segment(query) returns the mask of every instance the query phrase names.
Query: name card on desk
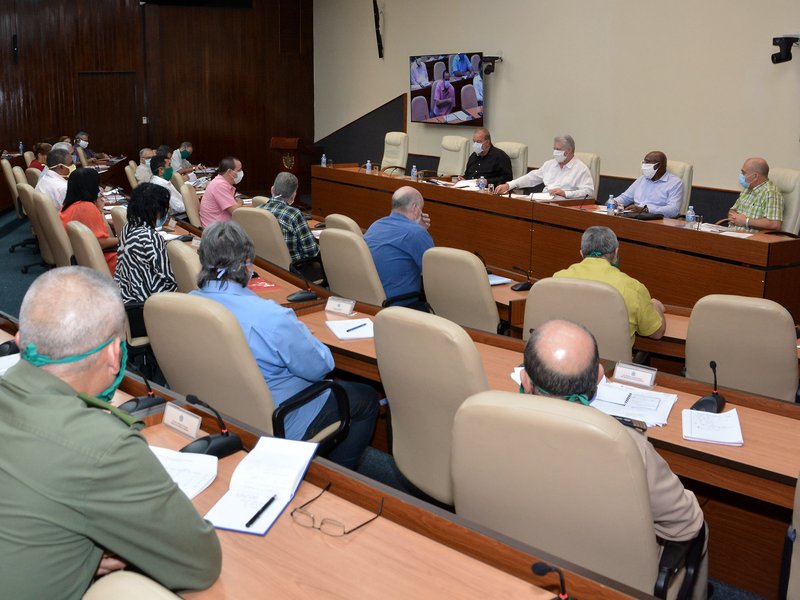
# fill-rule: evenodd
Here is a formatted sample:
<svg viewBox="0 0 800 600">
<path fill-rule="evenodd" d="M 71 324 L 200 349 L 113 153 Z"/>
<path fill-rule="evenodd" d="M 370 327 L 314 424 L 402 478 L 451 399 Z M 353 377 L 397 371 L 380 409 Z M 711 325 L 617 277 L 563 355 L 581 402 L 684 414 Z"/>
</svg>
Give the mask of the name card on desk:
<svg viewBox="0 0 800 600">
<path fill-rule="evenodd" d="M 339 297 L 330 296 L 326 304 L 325 311 L 343 315 L 344 316 L 349 316 L 353 314 L 355 303 L 355 301 Z"/>
<path fill-rule="evenodd" d="M 653 387 L 655 383 L 655 378 L 657 373 L 657 369 L 645 366 L 621 362 L 618 362 L 615 367 L 613 376 L 614 380 L 647 387 Z"/>
<path fill-rule="evenodd" d="M 164 410 L 163 423 L 169 427 L 193 439 L 197 437 L 202 420 L 200 416 L 179 407 L 173 403 L 168 402 Z"/>
</svg>

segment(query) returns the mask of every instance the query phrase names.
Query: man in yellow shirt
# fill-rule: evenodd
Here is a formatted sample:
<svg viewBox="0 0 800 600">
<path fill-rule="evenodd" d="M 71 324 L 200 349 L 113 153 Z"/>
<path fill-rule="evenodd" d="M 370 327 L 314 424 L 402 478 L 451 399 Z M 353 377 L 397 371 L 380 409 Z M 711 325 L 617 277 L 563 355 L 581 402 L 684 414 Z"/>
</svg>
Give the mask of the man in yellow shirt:
<svg viewBox="0 0 800 600">
<path fill-rule="evenodd" d="M 588 227 L 581 238 L 581 262 L 573 264 L 569 268 L 556 272 L 553 276 L 597 281 L 609 284 L 620 292 L 628 310 L 631 341 L 632 345 L 636 334 L 657 339 L 662 337 L 666 328 L 666 322 L 664 318 L 664 307 L 661 302 L 651 297 L 646 287 L 637 280 L 621 272 L 618 267 L 619 244 L 616 236 L 610 228 L 599 226 Z"/>
</svg>

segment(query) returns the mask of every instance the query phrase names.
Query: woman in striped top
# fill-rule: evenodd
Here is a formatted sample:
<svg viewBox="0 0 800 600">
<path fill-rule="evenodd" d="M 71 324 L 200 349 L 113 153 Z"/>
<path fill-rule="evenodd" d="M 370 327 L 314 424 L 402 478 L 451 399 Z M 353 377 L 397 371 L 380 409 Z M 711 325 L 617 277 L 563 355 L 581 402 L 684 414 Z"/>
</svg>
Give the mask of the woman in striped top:
<svg viewBox="0 0 800 600">
<path fill-rule="evenodd" d="M 165 241 L 156 231 L 167 218 L 169 206 L 169 192 L 164 188 L 148 183 L 142 183 L 133 192 L 127 210 L 128 221 L 124 226 L 119 238 L 118 260 L 114 278 L 119 286 L 124 303 L 145 301 L 150 295 L 160 292 L 177 290 L 177 284 L 171 269 Z"/>
</svg>

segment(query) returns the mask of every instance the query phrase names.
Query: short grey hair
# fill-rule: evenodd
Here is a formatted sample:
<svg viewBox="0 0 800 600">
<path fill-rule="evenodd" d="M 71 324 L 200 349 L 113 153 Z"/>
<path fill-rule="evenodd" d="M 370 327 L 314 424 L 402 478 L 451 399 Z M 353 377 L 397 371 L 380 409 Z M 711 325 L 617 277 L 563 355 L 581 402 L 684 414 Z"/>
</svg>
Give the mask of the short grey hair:
<svg viewBox="0 0 800 600">
<path fill-rule="evenodd" d="M 189 141 L 185 141 L 180 144 L 179 149 L 180 150 L 185 150 L 189 148 L 193 148 L 193 144 Z"/>
<path fill-rule="evenodd" d="M 206 283 L 213 281 L 227 282 L 232 281 L 238 283 L 243 287 L 247 285 L 250 279 L 250 273 L 247 268 L 247 263 L 255 257 L 253 241 L 243 228 L 236 221 L 214 222 L 203 231 L 199 249 L 199 257 L 201 265 L 201 270 L 197 278 L 198 287 L 202 288 Z"/>
<path fill-rule="evenodd" d="M 274 192 L 274 196 L 287 200 L 297 191 L 299 183 L 297 177 L 293 174 L 285 171 L 278 173 L 273 183 Z"/>
<path fill-rule="evenodd" d="M 566 134 L 564 135 L 554 137 L 554 142 L 559 142 L 565 145 L 574 153 L 575 151 L 575 141 L 571 135 Z"/>
<path fill-rule="evenodd" d="M 80 131 L 75 134 L 75 139 L 77 139 L 81 137 L 82 136 L 87 136 L 88 138 L 88 133 L 84 131 Z"/>
<path fill-rule="evenodd" d="M 581 251 L 584 258 L 593 256 L 605 258 L 611 261 L 618 248 L 618 240 L 614 232 L 607 227 L 601 226 L 592 226 L 585 230 L 581 239 Z"/>
<path fill-rule="evenodd" d="M 410 186 L 404 186 L 397 189 L 392 196 L 392 211 L 397 212 L 406 213 L 413 205 L 421 205 L 424 201 L 422 195 L 417 189 Z"/>
<path fill-rule="evenodd" d="M 143 158 L 145 153 L 153 150 L 150 148 L 146 147 L 139 150 L 139 157 L 142 158 Z"/>
<path fill-rule="evenodd" d="M 60 164 L 69 164 L 65 161 L 72 155 L 68 150 L 61 148 L 53 148 L 48 154 L 46 159 L 47 167 L 52 168 Z"/>
<path fill-rule="evenodd" d="M 67 142 L 59 142 L 55 144 L 54 144 L 52 149 L 50 150 L 59 150 L 59 149 L 67 151 L 70 154 L 73 148 L 72 144 L 71 144 Z"/>
<path fill-rule="evenodd" d="M 125 313 L 119 290 L 113 279 L 92 269 L 79 266 L 72 266 L 53 269 L 37 278 L 26 292 L 20 309 L 19 330 L 20 348 L 24 350 L 28 344 L 33 344 L 37 352 L 55 359 L 77 355 L 97 347 L 112 337 L 124 338 Z M 54 366 L 59 372 L 84 370 L 94 364 L 91 356 L 77 362 Z"/>
</svg>

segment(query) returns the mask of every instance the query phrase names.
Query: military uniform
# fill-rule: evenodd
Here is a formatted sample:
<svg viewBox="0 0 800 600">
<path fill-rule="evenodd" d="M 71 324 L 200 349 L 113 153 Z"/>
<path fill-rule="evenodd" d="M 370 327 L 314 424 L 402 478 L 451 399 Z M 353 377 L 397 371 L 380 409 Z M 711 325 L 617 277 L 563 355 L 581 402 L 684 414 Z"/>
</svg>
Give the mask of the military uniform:
<svg viewBox="0 0 800 600">
<path fill-rule="evenodd" d="M 215 581 L 222 565 L 220 545 L 212 525 L 200 517 L 188 499 L 170 479 L 139 433 L 143 424 L 121 413 L 111 414 L 97 407 L 105 405 L 92 398 L 81 399 L 68 384 L 22 359 L 0 379 L 0 583 L 4 596 L 17 600 L 51 598 L 80 599 L 92 581 L 103 552 L 107 550 L 170 589 L 203 589 Z"/>
</svg>

